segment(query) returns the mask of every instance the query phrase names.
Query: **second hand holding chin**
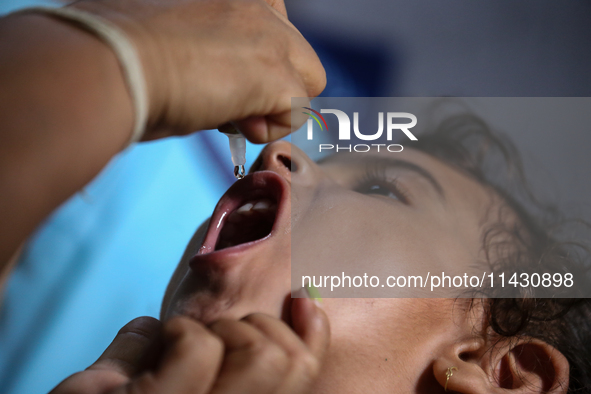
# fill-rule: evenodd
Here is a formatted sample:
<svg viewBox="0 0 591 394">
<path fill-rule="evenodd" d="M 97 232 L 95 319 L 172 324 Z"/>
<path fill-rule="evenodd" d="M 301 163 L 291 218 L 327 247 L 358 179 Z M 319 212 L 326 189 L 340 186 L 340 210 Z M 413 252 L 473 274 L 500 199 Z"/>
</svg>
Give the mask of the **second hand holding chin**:
<svg viewBox="0 0 591 394">
<path fill-rule="evenodd" d="M 153 318 L 145 317 L 135 319 L 122 328 L 113 341 L 97 361 L 87 369 L 66 379 L 50 393 L 57 394 L 74 392 L 84 394 L 105 393 L 178 393 L 227 394 L 240 392 L 302 394 L 307 393 L 318 374 L 329 343 L 329 329 L 327 316 L 313 300 L 304 298 L 293 299 L 292 310 L 293 329 L 279 319 L 260 313 L 250 314 L 239 320 L 221 319 L 206 326 L 187 317 L 177 316 L 163 323 Z"/>
</svg>

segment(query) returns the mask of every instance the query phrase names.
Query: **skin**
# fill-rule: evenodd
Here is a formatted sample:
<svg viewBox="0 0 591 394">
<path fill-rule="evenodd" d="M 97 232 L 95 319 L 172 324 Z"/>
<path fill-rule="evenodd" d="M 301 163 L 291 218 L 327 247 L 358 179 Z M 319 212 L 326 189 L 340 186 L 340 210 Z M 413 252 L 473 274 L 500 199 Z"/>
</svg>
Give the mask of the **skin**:
<svg viewBox="0 0 591 394">
<path fill-rule="evenodd" d="M 282 175 L 291 188 L 291 221 L 282 222 L 268 241 L 245 253 L 233 255 L 229 264 L 207 276 L 207 270 L 197 272 L 188 266 L 188 260 L 202 244 L 204 226 L 197 231 L 171 280 L 163 303 L 162 314 L 164 319 L 180 314 L 207 322 L 222 318 L 237 319 L 256 311 L 279 318 L 285 315 L 285 300 L 293 289 L 290 279 L 290 250 L 302 265 L 301 272 L 311 268 L 306 262 L 323 261 L 345 271 L 353 269 L 356 261 L 365 261 L 378 271 L 386 266 L 404 267 L 418 261 L 424 261 L 446 271 L 465 271 L 482 257 L 482 235 L 486 226 L 492 224 L 491 207 L 500 206 L 501 202 L 489 189 L 441 162 L 423 153 L 408 149 L 396 156 L 428 171 L 441 187 L 444 199 L 425 178 L 409 170 L 392 168 L 386 171 L 405 189 L 406 197 L 381 190 L 376 194 L 358 191 L 359 163 L 350 164 L 345 156 L 336 156 L 317 165 L 296 148 L 284 142 L 276 142 L 263 151 L 257 170 L 270 170 Z M 556 382 L 568 380 L 568 362 L 549 345 L 534 341 L 535 347 L 554 355 L 556 375 L 549 383 L 540 371 L 522 371 L 511 350 L 518 342 L 494 341 L 485 327 L 482 307 L 469 308 L 469 300 L 383 298 L 363 299 L 324 298 L 322 306 L 331 324 L 331 343 L 319 377 L 311 393 L 340 392 L 346 393 L 381 392 L 442 393 L 448 367 L 457 366 L 448 388 L 460 392 L 501 392 L 526 385 L 515 383 L 525 376 L 532 384 L 529 392 L 536 392 L 536 388 L 556 386 L 553 392 L 565 392 Z M 338 229 L 347 229 L 330 238 L 330 254 L 325 242 L 316 241 Z M 295 170 L 291 172 L 281 161 L 280 157 L 290 157 Z M 506 383 L 506 364 L 511 361 L 512 384 Z M 371 222 L 371 227 L 355 226 L 350 224 Z M 197 280 L 195 276 L 204 274 L 208 279 Z"/>
</svg>

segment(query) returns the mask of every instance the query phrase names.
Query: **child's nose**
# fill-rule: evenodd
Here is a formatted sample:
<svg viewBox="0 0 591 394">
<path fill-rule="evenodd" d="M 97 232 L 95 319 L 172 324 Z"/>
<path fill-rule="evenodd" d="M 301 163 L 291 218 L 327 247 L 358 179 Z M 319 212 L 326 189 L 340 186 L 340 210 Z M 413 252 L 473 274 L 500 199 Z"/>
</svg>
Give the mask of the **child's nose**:
<svg viewBox="0 0 591 394">
<path fill-rule="evenodd" d="M 317 182 L 320 175 L 320 170 L 316 164 L 302 151 L 298 148 L 290 143 L 285 141 L 277 141 L 267 145 L 254 163 L 249 172 L 268 170 L 274 171 L 282 176 L 290 182 L 296 182 L 299 184 L 311 184 Z"/>
</svg>

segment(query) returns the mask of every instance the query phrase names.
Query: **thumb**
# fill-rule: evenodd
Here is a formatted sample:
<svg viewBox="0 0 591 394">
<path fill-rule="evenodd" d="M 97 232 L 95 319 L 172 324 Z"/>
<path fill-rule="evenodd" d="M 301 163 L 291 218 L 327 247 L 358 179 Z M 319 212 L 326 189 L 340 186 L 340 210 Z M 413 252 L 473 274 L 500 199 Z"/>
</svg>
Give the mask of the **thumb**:
<svg viewBox="0 0 591 394">
<path fill-rule="evenodd" d="M 95 363 L 88 368 L 88 370 L 109 370 L 120 374 L 129 378 L 149 368 L 154 367 L 162 349 L 161 330 L 162 325 L 160 321 L 151 317 L 140 317 L 131 321 L 121 328 L 112 342 Z"/>
<path fill-rule="evenodd" d="M 330 342 L 330 327 L 328 318 L 319 301 L 308 298 L 294 298 L 292 301 L 292 322 L 293 328 L 310 350 L 313 355 L 320 361 L 324 358 Z"/>
</svg>

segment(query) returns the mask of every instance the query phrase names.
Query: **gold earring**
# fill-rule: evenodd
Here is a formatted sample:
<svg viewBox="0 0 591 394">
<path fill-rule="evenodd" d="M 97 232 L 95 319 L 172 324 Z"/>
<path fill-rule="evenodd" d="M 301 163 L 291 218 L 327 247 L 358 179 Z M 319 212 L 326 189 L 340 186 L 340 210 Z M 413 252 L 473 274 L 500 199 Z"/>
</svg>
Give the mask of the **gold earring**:
<svg viewBox="0 0 591 394">
<path fill-rule="evenodd" d="M 455 367 L 451 367 L 447 369 L 446 374 L 446 380 L 444 389 L 446 393 L 447 391 L 447 387 L 450 377 L 454 376 L 453 375 L 453 370 L 457 370 L 459 369 Z"/>
</svg>

